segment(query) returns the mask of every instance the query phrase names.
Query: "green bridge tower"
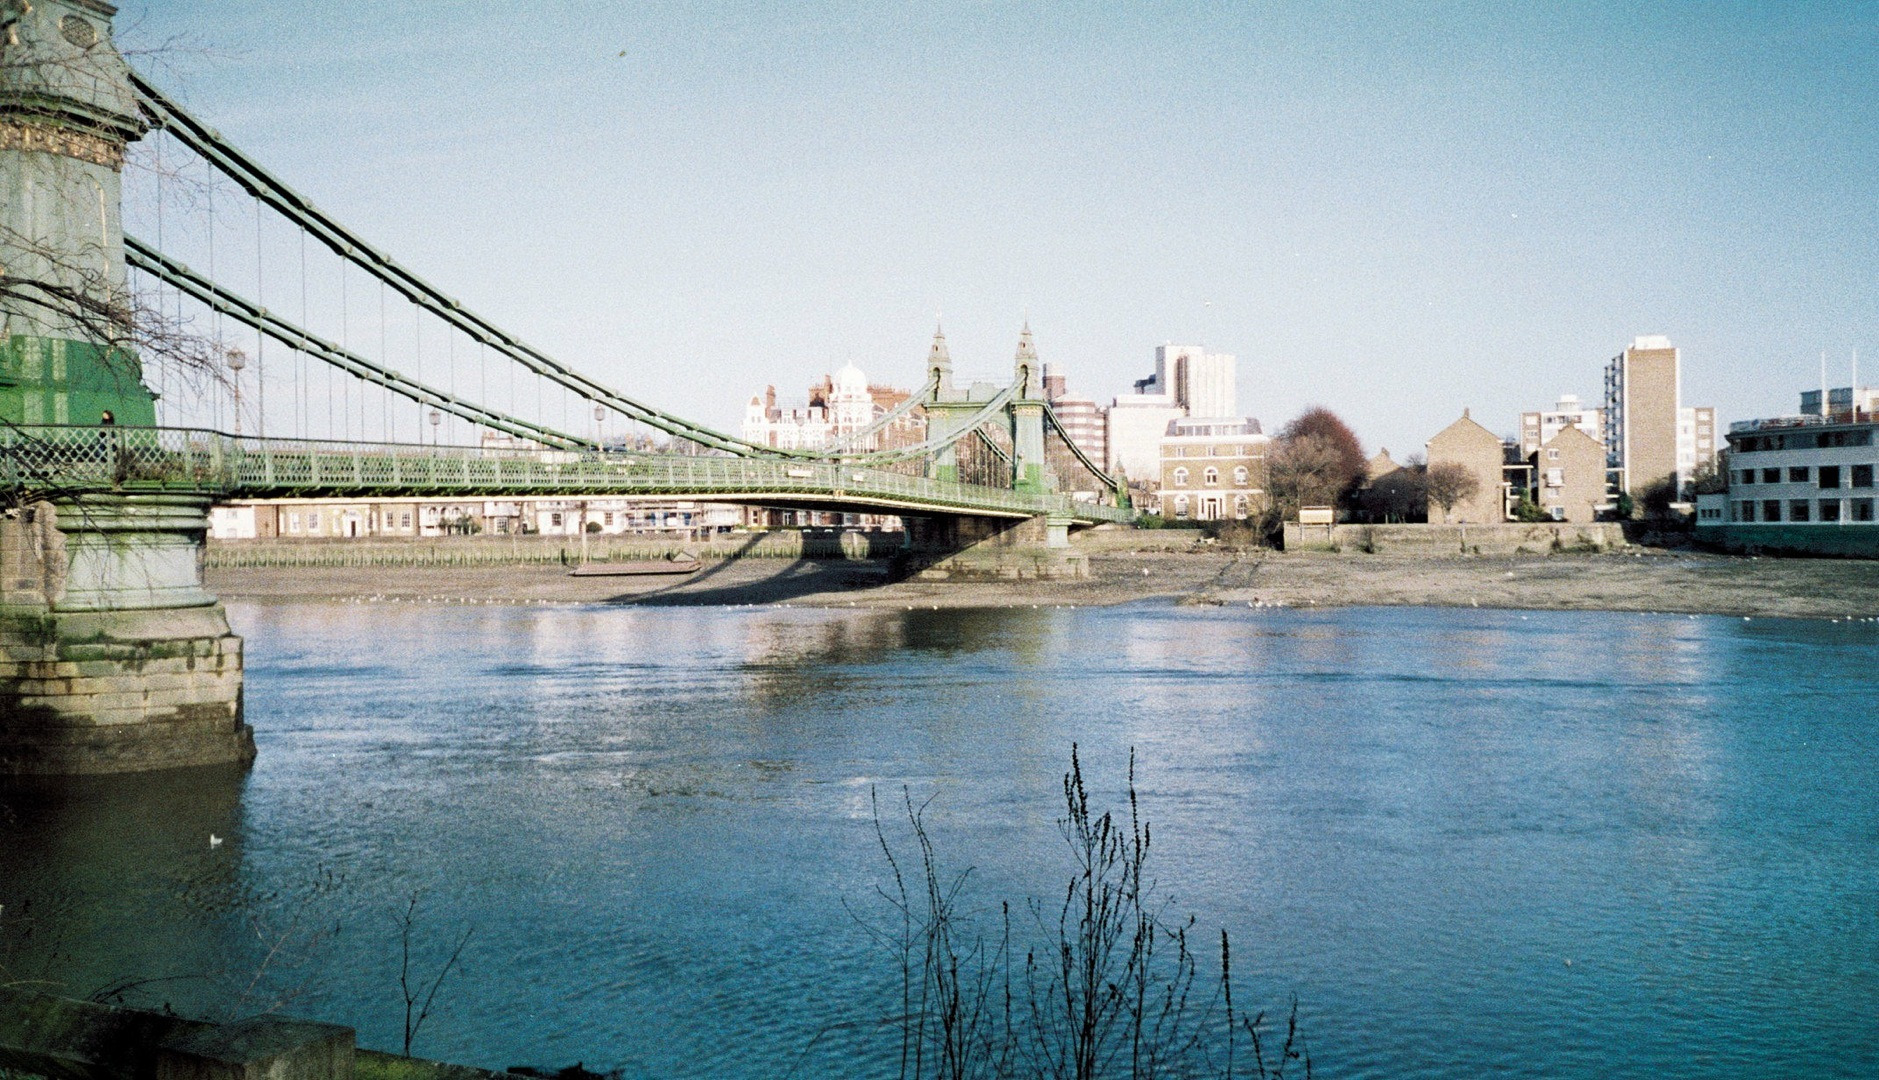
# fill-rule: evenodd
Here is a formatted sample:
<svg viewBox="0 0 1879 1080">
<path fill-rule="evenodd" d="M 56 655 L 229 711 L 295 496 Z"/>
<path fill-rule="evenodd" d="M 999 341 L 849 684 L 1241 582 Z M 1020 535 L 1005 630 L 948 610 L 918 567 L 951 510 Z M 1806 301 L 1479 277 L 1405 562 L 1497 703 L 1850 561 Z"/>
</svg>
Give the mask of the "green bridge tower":
<svg viewBox="0 0 1879 1080">
<path fill-rule="evenodd" d="M 0 509 L 0 776 L 127 771 L 249 761 L 254 744 L 241 715 L 241 644 L 199 576 L 208 500 L 200 496 L 137 492 L 119 467 L 117 491 L 62 495 L 52 473 L 26 498 Z M 121 222 L 121 173 L 126 146 L 146 132 L 124 61 L 111 42 L 112 7 L 100 0 L 0 0 L 0 420 L 26 444 L 53 425 L 154 426 L 154 404 L 136 355 Z M 109 472 L 118 453 L 112 437 L 101 435 L 86 465 Z"/>
</svg>

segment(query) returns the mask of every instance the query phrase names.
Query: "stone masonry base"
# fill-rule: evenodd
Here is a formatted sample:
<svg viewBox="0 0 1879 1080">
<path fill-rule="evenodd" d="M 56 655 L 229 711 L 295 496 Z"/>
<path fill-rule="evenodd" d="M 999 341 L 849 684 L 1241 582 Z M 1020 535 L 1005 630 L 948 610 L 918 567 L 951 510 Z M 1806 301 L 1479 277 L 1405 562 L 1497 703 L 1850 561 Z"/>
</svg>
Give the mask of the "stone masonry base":
<svg viewBox="0 0 1879 1080">
<path fill-rule="evenodd" d="M 221 604 L 191 608 L 106 612 L 50 612 L 0 608 L 0 776 L 63 775 L 128 772 L 201 765 L 251 762 L 255 753 L 252 729 L 242 719 L 242 640 L 230 632 Z"/>
</svg>

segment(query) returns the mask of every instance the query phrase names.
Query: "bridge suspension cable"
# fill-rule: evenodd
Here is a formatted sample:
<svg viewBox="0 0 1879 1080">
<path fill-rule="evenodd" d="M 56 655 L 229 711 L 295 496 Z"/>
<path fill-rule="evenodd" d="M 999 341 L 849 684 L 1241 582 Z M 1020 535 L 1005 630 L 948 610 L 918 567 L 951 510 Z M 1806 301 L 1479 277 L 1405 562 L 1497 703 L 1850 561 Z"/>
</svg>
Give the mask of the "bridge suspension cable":
<svg viewBox="0 0 1879 1080">
<path fill-rule="evenodd" d="M 736 455 L 817 458 L 829 456 L 820 452 L 770 448 L 716 431 L 639 402 L 564 365 L 462 306 L 460 301 L 427 282 L 324 213 L 309 200 L 234 148 L 214 129 L 193 117 L 134 70 L 129 78 L 154 126 L 170 133 L 223 175 L 306 231 L 342 259 L 360 267 L 418 307 L 467 334 L 543 378 L 632 419 L 689 441 Z"/>
<path fill-rule="evenodd" d="M 470 422 L 561 449 L 584 449 L 589 444 L 579 437 L 478 406 L 446 392 L 425 385 L 283 320 L 259 305 L 225 289 L 217 288 L 206 278 L 133 237 L 125 235 L 127 264 L 153 275 L 221 315 L 232 318 L 293 349 L 312 355 L 354 376 L 427 407 L 445 411 Z"/>
<path fill-rule="evenodd" d="M 305 249 L 308 234 L 340 259 L 340 342 L 330 342 L 269 313 L 262 302 L 234 297 L 215 281 L 214 189 L 208 188 L 209 274 L 201 276 L 146 244 L 134 243 L 132 263 L 208 306 L 219 328 L 224 315 L 257 331 L 257 369 L 262 365 L 268 337 L 361 380 L 359 435 L 364 438 L 368 411 L 363 382 L 377 383 L 387 396 L 379 414 L 384 437 L 390 439 L 392 394 L 418 402 L 420 438 L 426 406 L 506 433 L 568 447 L 601 443 L 606 411 L 701 446 L 737 456 L 887 465 L 938 453 L 976 431 L 979 439 L 1011 458 L 979 429 L 1012 403 L 1009 387 L 948 435 L 903 447 L 864 451 L 865 444 L 932 398 L 938 384 L 932 379 L 898 405 L 828 448 L 799 449 L 770 447 L 732 436 L 643 404 L 563 364 L 485 319 L 342 225 L 177 104 L 140 74 L 131 72 L 130 80 L 153 126 L 167 132 L 198 156 L 212 172 L 232 181 L 256 201 L 256 287 L 262 288 L 261 206 L 268 206 L 301 230 L 302 320 L 306 318 Z M 513 399 L 516 366 L 538 378 L 536 421 L 525 421 L 484 404 L 472 404 L 455 393 L 455 338 L 449 337 L 450 366 L 446 390 L 423 383 L 422 318 L 426 313 L 478 342 L 480 396 L 487 400 L 489 352 L 511 362 L 510 394 Z M 369 361 L 348 349 L 348 266 L 358 266 L 380 285 L 379 362 Z M 391 366 L 385 301 L 392 290 L 418 310 L 412 334 L 418 378 L 402 377 Z M 593 440 L 568 433 L 568 394 L 601 407 Z M 1046 418 L 1085 469 L 1113 491 L 1115 483 L 1075 444 L 1047 404 Z M 559 429 L 547 423 L 545 391 L 551 382 L 562 396 L 563 423 Z M 342 383 L 340 407 L 350 425 L 349 383 Z"/>
</svg>

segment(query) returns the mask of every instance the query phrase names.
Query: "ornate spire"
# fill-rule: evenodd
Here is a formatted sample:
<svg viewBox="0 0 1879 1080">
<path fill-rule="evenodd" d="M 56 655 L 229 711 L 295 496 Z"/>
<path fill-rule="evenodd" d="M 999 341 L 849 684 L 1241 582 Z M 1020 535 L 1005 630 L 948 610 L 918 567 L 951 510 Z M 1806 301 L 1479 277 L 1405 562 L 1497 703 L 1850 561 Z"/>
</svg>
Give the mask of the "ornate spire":
<svg viewBox="0 0 1879 1080">
<path fill-rule="evenodd" d="M 928 365 L 929 369 L 942 366 L 950 368 L 950 357 L 942 325 L 936 324 L 936 329 L 929 352 Z"/>
<path fill-rule="evenodd" d="M 1027 318 L 1022 328 L 1014 362 L 1014 389 L 1016 397 L 1022 400 L 1030 400 L 1040 397 L 1041 384 L 1038 368 L 1038 357 Z"/>
<path fill-rule="evenodd" d="M 1021 363 L 1027 361 L 1035 362 L 1038 358 L 1033 339 L 1032 332 L 1029 326 L 1027 317 L 1023 325 L 1015 359 Z"/>
</svg>

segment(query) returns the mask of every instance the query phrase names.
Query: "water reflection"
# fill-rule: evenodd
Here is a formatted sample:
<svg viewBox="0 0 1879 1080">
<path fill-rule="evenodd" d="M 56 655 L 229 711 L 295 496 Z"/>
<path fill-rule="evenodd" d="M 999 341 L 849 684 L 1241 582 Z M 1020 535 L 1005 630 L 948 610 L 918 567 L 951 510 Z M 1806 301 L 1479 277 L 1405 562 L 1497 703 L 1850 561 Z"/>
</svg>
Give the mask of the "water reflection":
<svg viewBox="0 0 1879 1080">
<path fill-rule="evenodd" d="M 4 850 L 4 885 L 0 887 L 0 964 L 8 978 L 87 998 L 137 984 L 143 992 L 200 1011 L 216 994 L 212 984 L 226 971 L 232 920 L 254 900 L 242 871 L 245 834 L 241 798 L 245 777 L 240 769 L 214 767 L 129 777 L 83 777 L 0 788 L 0 850 Z"/>
<path fill-rule="evenodd" d="M 358 1024 L 365 1045 L 396 1045 L 395 913 L 414 888 L 425 894 L 424 948 L 478 930 L 421 1052 L 483 1065 L 584 1062 L 666 1076 L 770 1076 L 830 1026 L 876 1014 L 890 971 L 848 915 L 882 878 L 869 796 L 933 795 L 930 821 L 945 865 L 972 868 L 979 908 L 1061 888 L 1057 784 L 1076 741 L 1098 799 L 1115 804 L 1133 746 L 1165 883 L 1206 928 L 1233 928 L 1237 964 L 1265 1004 L 1293 989 L 1307 1005 L 1319 1064 L 1344 1076 L 1604 1075 L 1617 1045 L 1627 1067 L 1661 1076 L 1728 1076 L 1801 1052 L 1820 1075 L 1879 1071 L 1863 1008 L 1879 981 L 1867 959 L 1879 943 L 1867 900 L 1879 894 L 1879 773 L 1867 703 L 1879 639 L 1865 626 L 1473 611 L 1038 610 L 994 611 L 236 605 L 230 614 L 250 642 L 249 708 L 263 752 L 249 779 L 144 781 L 6 802 L 0 928 L 11 966 L 54 972 L 81 991 L 122 975 L 241 969 L 250 912 L 308 911 L 339 926 L 295 1010 Z M 869 1029 L 844 1029 L 803 1062 L 803 1074 L 891 1075 Z M 24 943 L 6 934 L 27 901 L 47 931 Z"/>
</svg>

